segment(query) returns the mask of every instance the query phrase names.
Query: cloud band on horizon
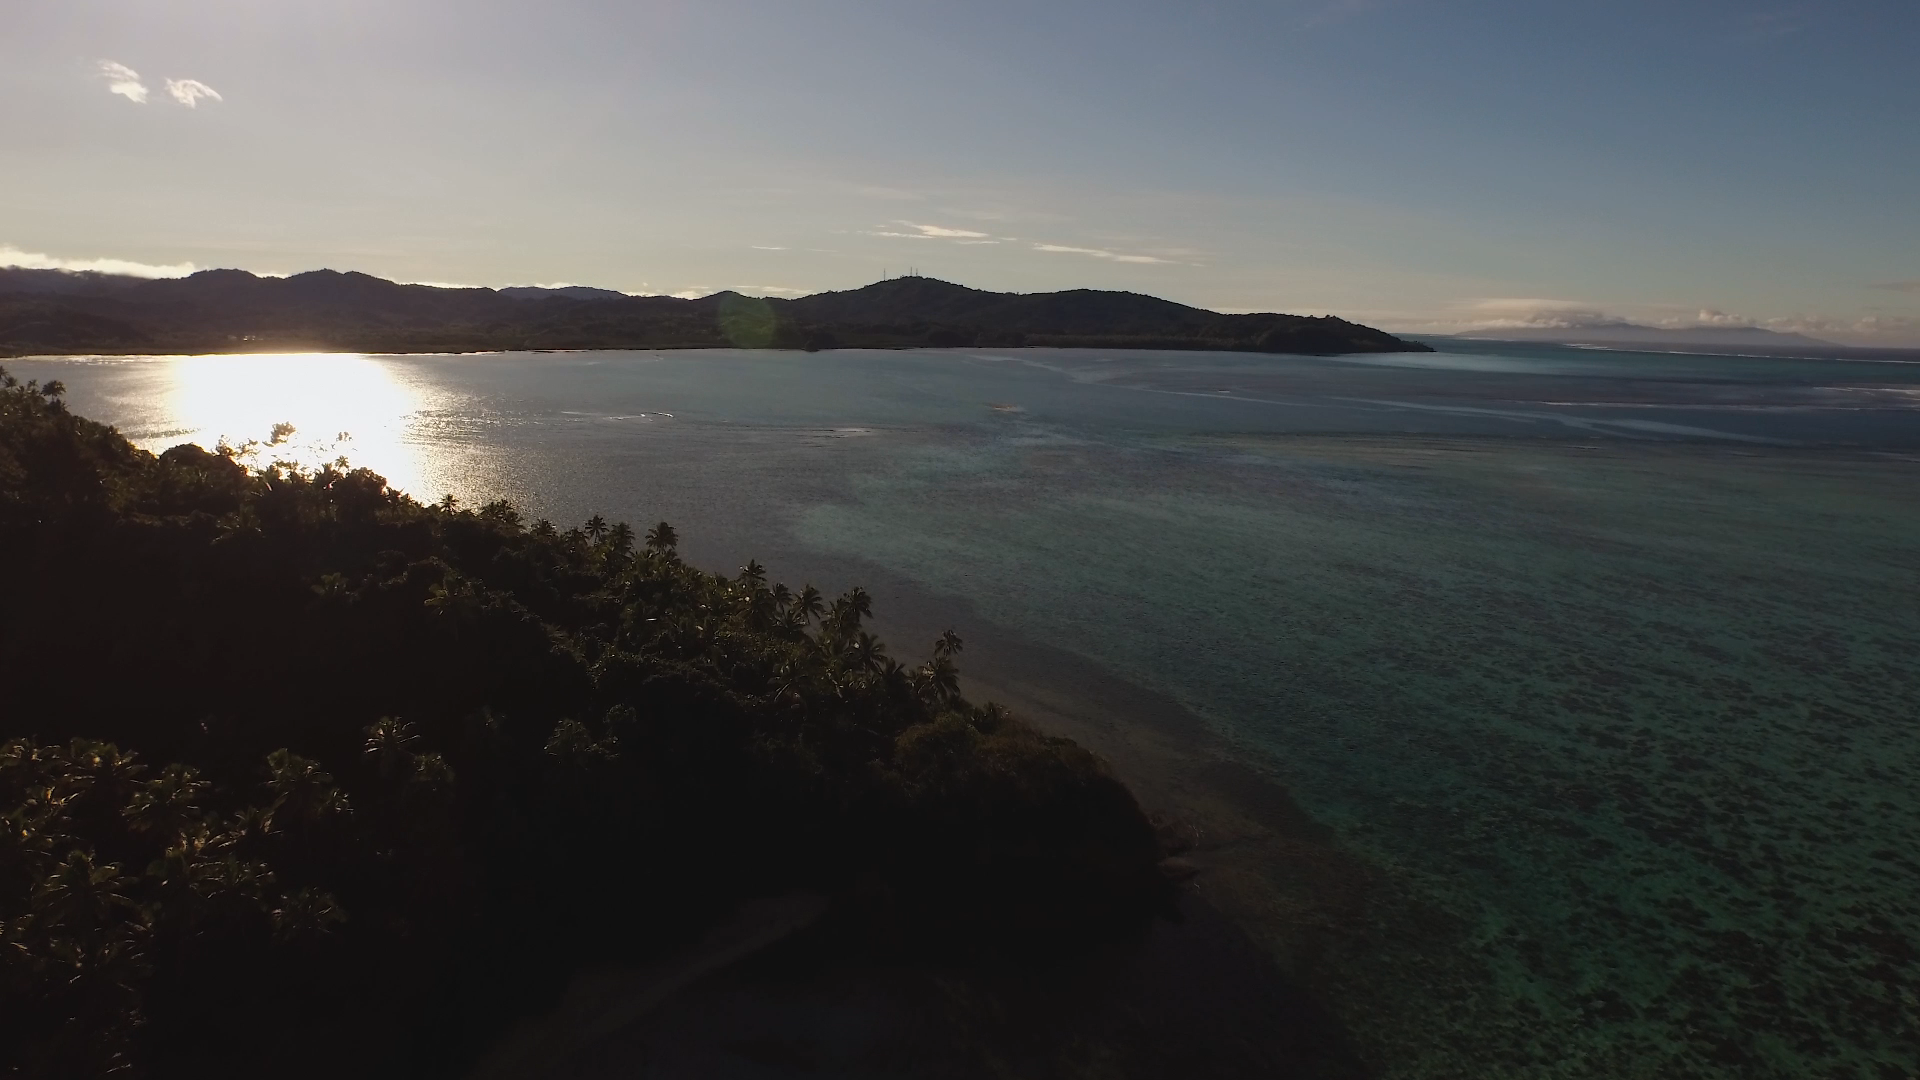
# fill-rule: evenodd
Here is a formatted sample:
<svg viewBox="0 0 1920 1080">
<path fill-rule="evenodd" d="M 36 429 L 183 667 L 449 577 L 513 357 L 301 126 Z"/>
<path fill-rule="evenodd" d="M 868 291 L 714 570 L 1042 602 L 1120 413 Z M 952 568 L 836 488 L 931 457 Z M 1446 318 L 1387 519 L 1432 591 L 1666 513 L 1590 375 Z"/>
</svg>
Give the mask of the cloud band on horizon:
<svg viewBox="0 0 1920 1080">
<path fill-rule="evenodd" d="M 112 258 L 80 259 L 63 259 L 40 253 L 25 251 L 11 245 L 0 244 L 0 268 L 62 271 L 72 273 L 96 273 L 147 278 L 176 278 L 189 276 L 198 270 L 193 262 L 171 264 L 147 264 L 129 260 Z"/>
</svg>

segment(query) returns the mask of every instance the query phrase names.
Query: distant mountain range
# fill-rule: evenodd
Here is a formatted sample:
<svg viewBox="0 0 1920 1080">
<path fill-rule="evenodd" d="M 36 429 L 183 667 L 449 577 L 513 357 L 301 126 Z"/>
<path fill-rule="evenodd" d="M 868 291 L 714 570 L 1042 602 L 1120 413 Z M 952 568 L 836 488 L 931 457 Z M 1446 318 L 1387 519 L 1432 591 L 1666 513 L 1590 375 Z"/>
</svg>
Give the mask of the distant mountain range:
<svg viewBox="0 0 1920 1080">
<path fill-rule="evenodd" d="M 997 347 L 1038 346 L 1221 350 L 1318 354 L 1431 350 L 1427 346 L 1337 318 L 1268 314 L 1221 314 L 1135 293 L 1089 290 L 1025 294 L 987 292 L 925 277 L 895 278 L 857 289 L 790 299 L 759 299 L 728 291 L 696 299 L 629 295 L 583 287 L 448 288 L 400 284 L 360 273 L 320 270 L 279 279 L 233 270 L 208 270 L 184 278 L 153 280 L 49 270 L 0 269 L 0 355 L 63 353 L 164 353 L 335 350 L 384 352 L 741 347 L 817 349 L 841 347 Z"/>
<path fill-rule="evenodd" d="M 1455 336 L 1475 340 L 1520 341 L 1571 344 L 1704 347 L 1709 348 L 1806 346 L 1831 348 L 1833 343 L 1795 333 L 1782 333 L 1751 326 L 1666 328 L 1625 323 L 1576 328 L 1524 327 L 1466 332 Z"/>
</svg>

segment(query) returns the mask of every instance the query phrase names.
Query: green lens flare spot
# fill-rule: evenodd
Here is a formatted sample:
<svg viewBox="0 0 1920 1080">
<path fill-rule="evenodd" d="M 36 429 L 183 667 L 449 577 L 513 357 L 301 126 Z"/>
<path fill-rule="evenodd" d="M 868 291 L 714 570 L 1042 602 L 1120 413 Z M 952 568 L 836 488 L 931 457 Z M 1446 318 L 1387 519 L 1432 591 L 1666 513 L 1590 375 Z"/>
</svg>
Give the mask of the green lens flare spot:
<svg viewBox="0 0 1920 1080">
<path fill-rule="evenodd" d="M 772 307 L 765 299 L 732 294 L 723 298 L 718 312 L 722 335 L 734 346 L 744 348 L 765 348 L 771 345 L 775 337 L 776 317 Z"/>
</svg>

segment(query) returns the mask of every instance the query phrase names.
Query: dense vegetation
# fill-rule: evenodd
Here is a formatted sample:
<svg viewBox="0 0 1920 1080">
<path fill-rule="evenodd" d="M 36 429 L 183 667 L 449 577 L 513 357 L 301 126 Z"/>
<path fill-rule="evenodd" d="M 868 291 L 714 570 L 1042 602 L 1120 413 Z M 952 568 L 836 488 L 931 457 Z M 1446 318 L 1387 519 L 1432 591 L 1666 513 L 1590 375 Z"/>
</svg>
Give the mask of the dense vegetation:
<svg viewBox="0 0 1920 1080">
<path fill-rule="evenodd" d="M 1021 950 L 1128 933 L 1166 903 L 1155 834 L 1130 795 L 1089 753 L 958 695 L 951 635 L 923 662 L 901 662 L 863 627 L 870 601 L 859 589 L 835 599 L 770 583 L 754 563 L 728 578 L 685 565 L 664 522 L 639 538 L 626 524 L 526 525 L 508 504 L 423 506 L 345 464 L 307 472 L 271 462 L 272 445 L 210 452 L 188 444 L 155 457 L 63 407 L 60 388 L 0 379 L 0 653 L 7 661 L 0 733 L 0 1072 L 29 1076 L 433 1075 L 455 1072 L 508 1017 L 547 1003 L 582 963 L 652 956 L 692 937 L 741 898 L 807 888 L 832 896 L 891 949 Z"/>
<path fill-rule="evenodd" d="M 1429 350 L 1426 346 L 1336 318 L 1267 314 L 1221 314 L 1134 293 L 1090 290 L 1029 294 L 990 293 L 924 277 L 895 278 L 862 288 L 791 299 L 760 299 L 724 292 L 697 299 L 609 294 L 601 290 L 457 289 L 398 284 L 362 274 L 316 271 L 283 279 L 261 278 L 236 270 L 205 271 L 179 280 L 145 281 L 101 275 L 0 268 L 0 355 L 42 353 L 214 352 L 310 349 L 378 352 L 739 347 L 805 349 L 844 347 L 995 347 L 1036 346 L 1223 350 L 1322 354 Z"/>
</svg>

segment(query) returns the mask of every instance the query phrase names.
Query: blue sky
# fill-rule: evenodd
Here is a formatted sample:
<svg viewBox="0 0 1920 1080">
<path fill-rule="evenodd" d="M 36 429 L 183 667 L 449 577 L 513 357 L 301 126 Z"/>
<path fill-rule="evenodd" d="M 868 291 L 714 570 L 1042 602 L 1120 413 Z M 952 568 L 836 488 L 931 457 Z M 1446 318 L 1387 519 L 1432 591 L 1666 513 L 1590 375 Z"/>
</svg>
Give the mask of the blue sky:
<svg viewBox="0 0 1920 1080">
<path fill-rule="evenodd" d="M 1914 1 L 1522 3 L 1499 0 L 1278 0 L 1211 3 L 785 0 L 303 0 L 8 0 L 0 10 L 0 261 L 31 265 L 357 269 L 402 280 L 474 284 L 578 282 L 642 292 L 758 291 L 778 295 L 856 286 L 907 268 L 985 288 L 1033 290 L 1080 286 L 1132 289 L 1222 309 L 1330 312 L 1406 331 L 1626 317 L 1655 324 L 1755 323 L 1847 341 L 1920 344 L 1920 4 Z"/>
</svg>

